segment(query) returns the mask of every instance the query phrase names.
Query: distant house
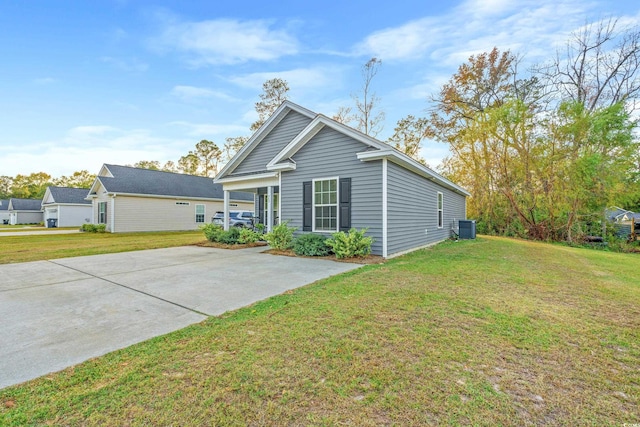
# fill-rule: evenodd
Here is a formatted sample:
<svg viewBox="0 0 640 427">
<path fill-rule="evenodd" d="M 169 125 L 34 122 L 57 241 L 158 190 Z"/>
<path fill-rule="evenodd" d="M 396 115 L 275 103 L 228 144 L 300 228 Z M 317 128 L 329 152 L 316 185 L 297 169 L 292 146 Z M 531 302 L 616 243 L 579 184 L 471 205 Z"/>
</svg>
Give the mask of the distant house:
<svg viewBox="0 0 640 427">
<path fill-rule="evenodd" d="M 86 198 L 92 202 L 92 224 L 106 224 L 106 231 L 113 232 L 163 231 L 196 230 L 200 226 L 211 221 L 216 212 L 223 210 L 223 191 L 221 185 L 214 184 L 211 178 L 108 164 L 103 164 Z M 233 192 L 230 196 L 230 205 L 233 210 L 254 210 L 254 197 L 252 193 Z"/>
<path fill-rule="evenodd" d="M 322 115 L 286 100 L 250 139 L 216 177 L 215 182 L 222 184 L 226 193 L 232 191 L 252 191 L 258 196 L 257 212 L 260 217 L 265 217 L 268 229 L 275 223 L 277 218 L 298 229 L 297 233 L 309 232 L 327 235 L 339 231 L 348 231 L 351 227 L 368 229 L 367 234 L 375 239 L 372 249 L 374 254 L 390 257 L 447 239 L 466 216 L 466 203 L 467 191 L 389 145 Z"/>
<path fill-rule="evenodd" d="M 616 235 L 621 238 L 626 239 L 631 239 L 633 240 L 640 239 L 640 213 L 637 213 L 615 206 L 606 209 L 606 218 L 613 223 L 616 230 Z"/>
<path fill-rule="evenodd" d="M 9 217 L 9 222 L 11 225 L 24 224 L 38 224 L 43 222 L 43 213 L 41 205 L 42 201 L 41 199 L 30 199 L 10 198 L 8 207 Z"/>
<path fill-rule="evenodd" d="M 8 210 L 9 200 L 7 199 L 0 199 L 0 224 L 9 224 L 10 216 Z"/>
<path fill-rule="evenodd" d="M 54 225 L 58 227 L 71 227 L 80 226 L 85 223 L 90 223 L 92 216 L 92 202 L 86 199 L 89 190 L 85 189 L 51 186 L 46 189 L 42 202 L 42 207 L 45 226 Z"/>
</svg>

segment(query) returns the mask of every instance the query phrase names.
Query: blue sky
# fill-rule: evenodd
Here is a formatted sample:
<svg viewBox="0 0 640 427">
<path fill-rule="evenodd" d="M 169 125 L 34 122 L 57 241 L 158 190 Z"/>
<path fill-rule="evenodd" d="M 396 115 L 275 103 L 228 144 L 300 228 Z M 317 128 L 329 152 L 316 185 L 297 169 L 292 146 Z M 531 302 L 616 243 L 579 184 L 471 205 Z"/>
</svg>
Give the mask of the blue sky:
<svg viewBox="0 0 640 427">
<path fill-rule="evenodd" d="M 526 64 L 547 60 L 565 43 L 571 32 L 590 22 L 611 17 L 619 18 L 621 26 L 640 24 L 640 4 L 634 1 L 544 0 L 500 0 L 367 2 L 358 0 L 337 2 L 265 1 L 220 2 L 216 1 L 70 1 L 33 0 L 0 2 L 0 176 L 45 171 L 55 177 L 83 169 L 96 173 L 102 163 L 130 164 L 140 160 L 176 161 L 202 139 L 214 140 L 221 147 L 228 136 L 249 135 L 249 127 L 256 117 L 254 109 L 263 81 L 277 76 L 289 81 L 291 100 L 316 112 L 331 115 L 342 105 L 353 105 L 350 96 L 361 84 L 360 67 L 374 55 L 383 61 L 373 84 L 387 117 L 380 139 L 389 138 L 397 121 L 408 114 L 421 115 L 428 106 L 427 101 L 470 55 L 498 48 L 523 54 Z M 434 167 L 447 153 L 446 145 L 426 142 L 421 155 Z"/>
</svg>

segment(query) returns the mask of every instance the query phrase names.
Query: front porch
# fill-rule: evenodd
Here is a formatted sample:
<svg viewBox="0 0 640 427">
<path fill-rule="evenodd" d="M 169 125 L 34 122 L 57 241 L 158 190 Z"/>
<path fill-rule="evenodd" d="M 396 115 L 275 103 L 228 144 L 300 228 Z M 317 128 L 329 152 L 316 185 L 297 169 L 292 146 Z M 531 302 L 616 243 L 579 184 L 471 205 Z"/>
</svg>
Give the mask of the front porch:
<svg viewBox="0 0 640 427">
<path fill-rule="evenodd" d="M 257 219 L 257 224 L 264 224 L 266 232 L 272 231 L 273 227 L 279 223 L 280 203 L 280 176 L 279 172 L 270 172 L 272 173 L 250 174 L 243 176 L 236 176 L 222 179 L 217 182 L 223 185 L 224 199 L 224 229 L 229 231 L 230 193 L 233 191 L 238 191 L 254 193 L 254 214 Z"/>
</svg>

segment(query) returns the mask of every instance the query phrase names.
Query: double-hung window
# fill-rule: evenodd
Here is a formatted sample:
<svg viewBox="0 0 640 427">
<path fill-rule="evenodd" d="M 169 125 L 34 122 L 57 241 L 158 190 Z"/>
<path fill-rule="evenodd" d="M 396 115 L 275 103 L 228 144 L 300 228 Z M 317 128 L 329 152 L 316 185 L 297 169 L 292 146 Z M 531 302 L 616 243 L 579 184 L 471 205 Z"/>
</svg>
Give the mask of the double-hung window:
<svg viewBox="0 0 640 427">
<path fill-rule="evenodd" d="M 99 202 L 98 205 L 98 223 L 101 224 L 106 224 L 107 212 L 107 202 Z"/>
<path fill-rule="evenodd" d="M 437 214 L 438 228 L 443 228 L 443 193 L 439 192 L 437 194 Z"/>
<path fill-rule="evenodd" d="M 329 231 L 334 232 L 338 231 L 338 181 L 336 177 L 332 179 L 313 180 L 313 209 L 314 217 L 313 222 L 314 226 L 313 231 Z"/>
<path fill-rule="evenodd" d="M 203 204 L 196 204 L 195 207 L 195 222 L 198 223 L 204 223 L 205 221 L 205 205 Z"/>
</svg>

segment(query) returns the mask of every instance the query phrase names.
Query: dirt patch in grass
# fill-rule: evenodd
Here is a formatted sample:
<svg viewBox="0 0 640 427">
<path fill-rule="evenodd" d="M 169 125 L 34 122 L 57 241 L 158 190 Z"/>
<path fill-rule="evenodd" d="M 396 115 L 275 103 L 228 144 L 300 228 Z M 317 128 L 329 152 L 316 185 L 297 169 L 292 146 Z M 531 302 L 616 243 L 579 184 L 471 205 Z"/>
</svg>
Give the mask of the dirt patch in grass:
<svg viewBox="0 0 640 427">
<path fill-rule="evenodd" d="M 335 261 L 340 262 L 360 264 L 366 265 L 367 264 L 381 264 L 385 262 L 385 260 L 383 257 L 375 255 L 369 255 L 365 257 L 344 258 L 340 259 L 336 258 L 335 255 L 321 256 L 303 256 L 297 255 L 291 250 L 284 250 L 268 249 L 262 253 L 283 256 L 296 257 L 318 259 L 323 259 Z"/>
<path fill-rule="evenodd" d="M 196 246 L 223 249 L 236 250 L 257 247 L 262 247 L 267 246 L 267 242 L 257 242 L 249 244 L 224 244 L 215 242 L 211 242 L 207 240 L 193 244 Z"/>
</svg>

